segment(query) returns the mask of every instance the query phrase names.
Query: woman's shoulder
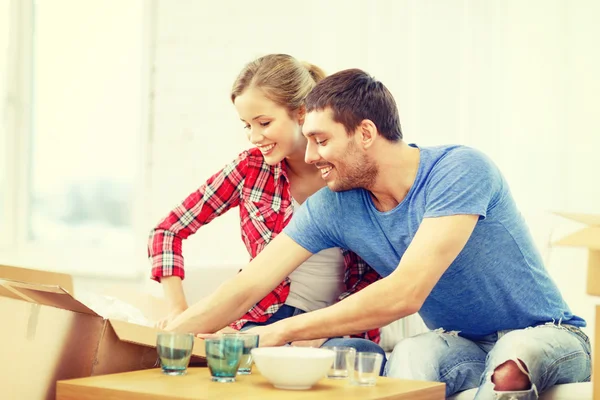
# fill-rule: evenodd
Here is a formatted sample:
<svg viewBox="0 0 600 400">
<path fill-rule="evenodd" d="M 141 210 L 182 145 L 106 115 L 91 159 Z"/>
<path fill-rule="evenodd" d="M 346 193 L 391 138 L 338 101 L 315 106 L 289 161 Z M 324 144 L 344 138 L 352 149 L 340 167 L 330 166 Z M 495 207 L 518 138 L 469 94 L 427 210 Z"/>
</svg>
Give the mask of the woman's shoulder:
<svg viewBox="0 0 600 400">
<path fill-rule="evenodd" d="M 237 161 L 237 165 L 235 168 L 238 172 L 244 176 L 245 187 L 253 188 L 257 186 L 266 187 L 277 184 L 279 178 L 283 173 L 283 161 L 274 165 L 270 165 L 266 163 L 262 154 L 259 149 L 254 148 L 245 150 L 239 154 Z"/>
<path fill-rule="evenodd" d="M 246 150 L 243 153 L 247 159 L 249 165 L 261 167 L 266 164 L 263 156 L 259 149 L 254 147 Z"/>
<path fill-rule="evenodd" d="M 245 169 L 247 168 L 254 169 L 260 169 L 265 163 L 264 158 L 258 149 L 252 148 L 241 151 L 230 164 L 230 168 L 234 166 L 237 170 L 240 166 Z"/>
<path fill-rule="evenodd" d="M 269 171 L 273 174 L 277 171 L 283 169 L 283 163 L 281 162 L 275 165 L 271 165 L 267 164 L 262 154 L 259 149 L 255 148 L 250 149 L 246 150 L 240 154 L 240 157 L 244 157 L 246 162 L 249 169 L 253 169 L 259 171 Z"/>
</svg>

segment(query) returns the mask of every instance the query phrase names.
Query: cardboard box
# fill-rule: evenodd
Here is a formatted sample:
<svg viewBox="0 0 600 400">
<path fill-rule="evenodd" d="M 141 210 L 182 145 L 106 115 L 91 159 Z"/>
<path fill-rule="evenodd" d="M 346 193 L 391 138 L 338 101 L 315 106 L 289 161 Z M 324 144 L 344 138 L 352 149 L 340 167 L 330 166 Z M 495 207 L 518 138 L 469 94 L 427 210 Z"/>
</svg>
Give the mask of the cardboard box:
<svg viewBox="0 0 600 400">
<path fill-rule="evenodd" d="M 159 366 L 155 346 L 157 329 L 104 318 L 76 299 L 63 285 L 72 289 L 72 279 L 67 275 L 2 266 L 0 270 L 0 393 L 3 400 L 21 400 L 54 399 L 56 381 L 67 379 L 153 368 Z M 193 365 L 205 365 L 204 342 L 197 338 L 193 352 Z"/>
<path fill-rule="evenodd" d="M 556 214 L 571 220 L 579 222 L 588 226 L 555 242 L 554 245 L 566 246 L 583 247 L 588 249 L 587 293 L 596 296 L 600 296 L 600 215 L 556 212 Z"/>
<path fill-rule="evenodd" d="M 16 267 L 12 266 L 0 265 L 0 279 L 4 279 L 34 283 L 56 285 L 61 287 L 71 294 L 74 294 L 73 285 L 73 281 L 71 275 Z M 18 299 L 22 298 L 4 287 L 0 286 L 0 295 Z"/>
<path fill-rule="evenodd" d="M 593 396 L 593 400 L 600 400 L 600 338 L 600 305 L 596 305 L 595 330 L 595 338 L 594 347 L 592 354 L 592 374 Z"/>
</svg>

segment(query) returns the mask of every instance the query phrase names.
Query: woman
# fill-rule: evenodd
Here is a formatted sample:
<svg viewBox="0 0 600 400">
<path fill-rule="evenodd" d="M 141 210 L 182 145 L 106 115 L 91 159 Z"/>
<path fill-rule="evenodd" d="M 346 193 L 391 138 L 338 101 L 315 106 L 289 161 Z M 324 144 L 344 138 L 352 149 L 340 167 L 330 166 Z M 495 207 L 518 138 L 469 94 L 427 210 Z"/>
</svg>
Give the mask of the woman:
<svg viewBox="0 0 600 400">
<path fill-rule="evenodd" d="M 241 153 L 234 161 L 218 172 L 174 210 L 151 232 L 149 243 L 149 255 L 152 265 L 152 278 L 161 282 L 171 311 L 165 322 L 166 326 L 188 307 L 182 289 L 184 274 L 183 258 L 181 253 L 182 241 L 216 217 L 235 207 L 239 208 L 242 239 L 252 259 L 290 222 L 294 208 L 299 206 L 308 197 L 325 186 L 318 169 L 304 162 L 306 142 L 301 130 L 305 115 L 304 100 L 316 83 L 326 75 L 315 65 L 301 63 L 289 55 L 271 54 L 260 58 L 246 65 L 234 82 L 231 97 L 251 143 L 257 147 Z M 325 307 L 365 287 L 379 278 L 378 274 L 353 253 L 335 248 L 315 254 L 230 327 L 238 330 L 271 323 L 287 317 Z M 384 352 L 376 344 L 379 340 L 379 331 L 375 330 L 362 335 L 374 342 L 349 339 L 331 339 L 326 345 L 350 345 L 360 350 Z M 297 345 L 322 345 L 326 339 Z"/>
</svg>

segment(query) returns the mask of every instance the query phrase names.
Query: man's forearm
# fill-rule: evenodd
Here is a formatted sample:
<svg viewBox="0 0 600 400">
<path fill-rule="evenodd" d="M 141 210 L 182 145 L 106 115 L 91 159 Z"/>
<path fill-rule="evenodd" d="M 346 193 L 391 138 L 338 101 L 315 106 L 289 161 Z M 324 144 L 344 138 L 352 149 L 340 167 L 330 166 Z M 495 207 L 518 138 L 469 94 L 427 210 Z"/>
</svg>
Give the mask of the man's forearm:
<svg viewBox="0 0 600 400">
<path fill-rule="evenodd" d="M 311 253 L 297 244 L 284 233 L 281 233 L 236 276 L 219 287 L 215 293 L 198 303 L 190 307 L 172 322 L 166 329 L 198 333 L 212 333 L 226 326 L 240 317 L 245 313 L 257 302 L 271 291 L 300 264 L 310 257 Z M 273 260 L 278 260 L 275 264 Z"/>
<path fill-rule="evenodd" d="M 410 296 L 399 296 L 398 287 L 391 282 L 380 280 L 359 292 L 329 307 L 284 320 L 279 322 L 286 342 L 315 339 L 326 337 L 333 337 L 357 334 L 373 329 L 382 327 L 396 320 L 414 313 L 418 311 L 418 306 L 410 301 Z"/>
<path fill-rule="evenodd" d="M 168 325 L 166 329 L 185 332 L 200 333 L 212 333 L 226 326 L 244 314 L 251 306 L 253 300 L 245 293 L 249 292 L 247 285 L 240 284 L 238 277 L 220 286 L 212 295 L 191 306 Z"/>
</svg>

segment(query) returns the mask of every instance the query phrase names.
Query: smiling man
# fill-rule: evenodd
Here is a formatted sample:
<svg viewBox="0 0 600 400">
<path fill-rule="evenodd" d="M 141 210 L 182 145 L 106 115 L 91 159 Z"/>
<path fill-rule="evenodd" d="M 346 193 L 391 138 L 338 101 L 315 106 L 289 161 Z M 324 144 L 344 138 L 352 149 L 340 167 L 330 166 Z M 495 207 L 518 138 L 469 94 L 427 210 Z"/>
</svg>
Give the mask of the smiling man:
<svg viewBox="0 0 600 400">
<path fill-rule="evenodd" d="M 216 331 L 240 315 L 312 254 L 331 247 L 349 248 L 360 256 L 384 278 L 333 306 L 255 329 L 261 336 L 261 345 L 278 345 L 293 341 L 352 334 L 378 327 L 417 312 L 432 331 L 399 342 L 387 364 L 387 376 L 445 382 L 447 395 L 480 386 L 476 399 L 533 399 L 554 384 L 590 380 L 590 345 L 581 329 L 586 322 L 572 314 L 545 268 L 499 169 L 482 153 L 464 146 L 421 147 L 404 143 L 395 100 L 383 84 L 359 69 L 342 71 L 321 81 L 308 96 L 303 134 L 309 139 L 305 160 L 317 166 L 328 186 L 305 201 L 288 226 L 241 273 L 206 300 L 190 308 L 174 328 L 202 332 Z"/>
</svg>

